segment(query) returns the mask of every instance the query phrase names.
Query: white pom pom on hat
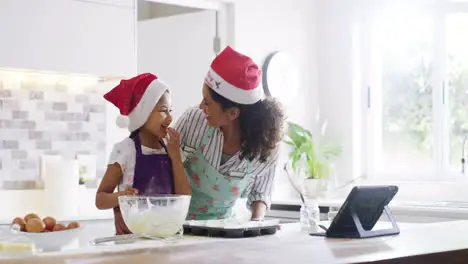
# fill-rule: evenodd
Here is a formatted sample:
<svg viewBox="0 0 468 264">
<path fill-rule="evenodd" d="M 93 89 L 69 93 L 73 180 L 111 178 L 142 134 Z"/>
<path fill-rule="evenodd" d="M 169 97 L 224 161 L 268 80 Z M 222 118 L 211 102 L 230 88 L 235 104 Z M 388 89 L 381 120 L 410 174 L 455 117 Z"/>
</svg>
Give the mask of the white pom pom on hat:
<svg viewBox="0 0 468 264">
<path fill-rule="evenodd" d="M 129 126 L 129 120 L 128 116 L 120 115 L 116 118 L 116 125 L 120 128 L 128 128 Z"/>
</svg>

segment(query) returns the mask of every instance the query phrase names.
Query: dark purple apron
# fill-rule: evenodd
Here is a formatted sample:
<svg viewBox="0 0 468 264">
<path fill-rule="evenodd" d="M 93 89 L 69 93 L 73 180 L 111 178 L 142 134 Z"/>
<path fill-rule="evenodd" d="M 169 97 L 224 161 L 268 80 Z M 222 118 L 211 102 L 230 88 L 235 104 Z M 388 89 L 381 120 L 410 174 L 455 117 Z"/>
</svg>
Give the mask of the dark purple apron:
<svg viewBox="0 0 468 264">
<path fill-rule="evenodd" d="M 146 196 L 162 194 L 174 194 L 174 188 L 172 164 L 168 154 L 154 154 L 146 155 L 142 154 L 141 143 L 138 135 L 133 139 L 135 144 L 136 154 L 136 160 L 134 172 L 133 188 L 138 189 L 140 195 Z M 125 227 L 124 233 L 131 234 L 131 233 L 123 222 L 123 220 L 119 207 L 114 207 L 115 222 L 121 222 Z M 167 148 L 162 141 L 161 144 L 167 152 Z"/>
<path fill-rule="evenodd" d="M 144 155 L 142 152 L 139 136 L 135 136 L 134 141 L 136 152 L 136 160 L 134 174 L 133 188 L 135 188 L 139 191 L 139 195 L 174 194 L 174 186 L 172 164 L 170 158 L 167 154 L 156 154 Z M 167 152 L 166 146 L 161 140 L 161 144 Z"/>
</svg>

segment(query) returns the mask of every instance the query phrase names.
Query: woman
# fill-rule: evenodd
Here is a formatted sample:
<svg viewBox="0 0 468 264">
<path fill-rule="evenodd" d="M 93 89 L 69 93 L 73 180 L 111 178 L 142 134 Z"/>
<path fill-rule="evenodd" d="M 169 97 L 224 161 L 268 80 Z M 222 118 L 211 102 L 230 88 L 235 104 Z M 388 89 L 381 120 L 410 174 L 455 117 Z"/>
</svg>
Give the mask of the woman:
<svg viewBox="0 0 468 264">
<path fill-rule="evenodd" d="M 192 196 L 188 218 L 201 220 L 212 219 L 223 219 L 232 217 L 232 208 L 239 197 L 248 197 L 247 207 L 251 209 L 253 219 L 262 219 L 269 205 L 278 154 L 278 145 L 282 136 L 284 116 L 280 105 L 273 98 L 265 98 L 261 84 L 261 71 L 252 59 L 227 46 L 213 61 L 205 79 L 202 91 L 203 99 L 198 108 L 188 109 L 177 122 L 175 128 L 180 133 L 181 145 L 185 158 L 184 166 L 192 189 Z"/>
</svg>

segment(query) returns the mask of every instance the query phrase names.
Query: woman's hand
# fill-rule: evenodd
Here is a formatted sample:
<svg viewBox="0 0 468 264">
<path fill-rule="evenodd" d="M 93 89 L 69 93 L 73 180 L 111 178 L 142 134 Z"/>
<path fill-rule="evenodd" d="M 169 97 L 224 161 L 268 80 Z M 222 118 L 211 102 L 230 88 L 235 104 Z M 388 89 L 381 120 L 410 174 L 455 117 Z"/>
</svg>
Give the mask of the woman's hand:
<svg viewBox="0 0 468 264">
<path fill-rule="evenodd" d="M 254 201 L 251 206 L 251 210 L 252 214 L 251 219 L 253 221 L 259 221 L 264 219 L 266 213 L 267 207 L 265 202 L 261 201 Z"/>
<path fill-rule="evenodd" d="M 175 162 L 181 160 L 180 151 L 180 143 L 181 145 L 180 139 L 180 135 L 176 130 L 172 128 L 168 128 L 168 133 L 167 148 L 168 154 L 172 161 Z"/>
<path fill-rule="evenodd" d="M 114 210 L 114 220 L 116 232 L 116 235 L 132 234 L 133 233 L 129 230 L 124 221 L 119 207 L 115 207 Z"/>
</svg>

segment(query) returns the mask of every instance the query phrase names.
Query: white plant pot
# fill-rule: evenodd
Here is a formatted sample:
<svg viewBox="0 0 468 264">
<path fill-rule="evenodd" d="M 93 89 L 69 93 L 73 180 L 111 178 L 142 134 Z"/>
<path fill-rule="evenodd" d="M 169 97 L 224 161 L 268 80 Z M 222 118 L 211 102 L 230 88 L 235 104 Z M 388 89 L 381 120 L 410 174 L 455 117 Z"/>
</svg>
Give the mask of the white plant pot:
<svg viewBox="0 0 468 264">
<path fill-rule="evenodd" d="M 320 197 L 324 197 L 327 193 L 328 189 L 328 180 L 326 179 L 304 179 L 302 185 L 303 189 L 303 193 L 307 199 L 316 199 Z"/>
</svg>

